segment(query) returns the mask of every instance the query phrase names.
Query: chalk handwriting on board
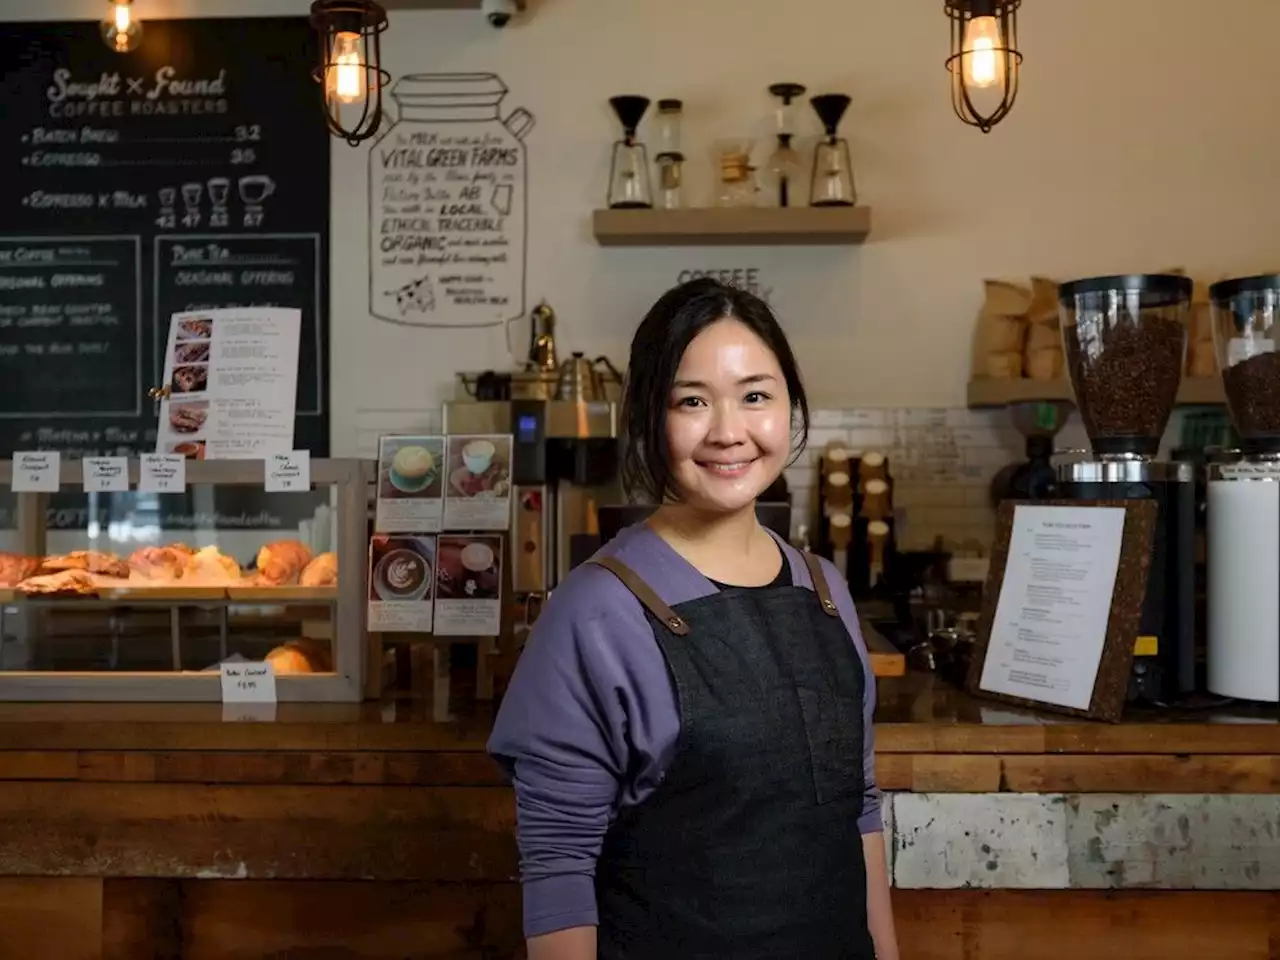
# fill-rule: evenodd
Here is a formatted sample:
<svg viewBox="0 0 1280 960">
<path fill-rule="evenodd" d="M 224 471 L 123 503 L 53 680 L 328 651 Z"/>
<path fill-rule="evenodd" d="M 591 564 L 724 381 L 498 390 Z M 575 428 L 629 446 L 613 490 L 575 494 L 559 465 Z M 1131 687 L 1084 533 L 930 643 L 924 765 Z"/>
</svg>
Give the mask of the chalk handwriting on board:
<svg viewBox="0 0 1280 960">
<path fill-rule="evenodd" d="M 509 89 L 492 73 L 450 74 L 407 74 L 389 92 L 397 107 L 398 120 L 374 142 L 369 155 L 369 311 L 374 318 L 399 325 L 429 327 L 489 327 L 516 319 L 524 314 L 526 275 L 527 205 L 527 152 L 524 139 L 535 123 L 529 111 L 518 108 L 503 118 L 499 109 Z"/>
</svg>

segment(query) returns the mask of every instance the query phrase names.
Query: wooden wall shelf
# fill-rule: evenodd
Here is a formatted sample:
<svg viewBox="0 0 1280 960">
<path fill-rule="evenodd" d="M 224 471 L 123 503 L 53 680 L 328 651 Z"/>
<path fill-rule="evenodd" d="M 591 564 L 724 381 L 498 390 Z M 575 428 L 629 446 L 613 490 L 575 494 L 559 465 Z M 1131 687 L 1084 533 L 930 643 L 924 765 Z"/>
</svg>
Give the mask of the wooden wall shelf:
<svg viewBox="0 0 1280 960">
<path fill-rule="evenodd" d="M 855 245 L 864 242 L 870 230 L 871 212 L 870 207 L 712 208 L 669 210 L 596 210 L 593 214 L 593 233 L 600 246 L 668 247 L 677 246 L 781 246 L 804 245 Z"/>
<path fill-rule="evenodd" d="M 1074 400 L 1069 380 L 1042 381 L 1027 379 L 976 379 L 969 382 L 967 392 L 968 408 L 997 407 L 1021 402 L 1036 401 Z M 1178 394 L 1177 405 L 1220 405 L 1225 403 L 1221 380 L 1217 377 L 1184 378 Z"/>
</svg>

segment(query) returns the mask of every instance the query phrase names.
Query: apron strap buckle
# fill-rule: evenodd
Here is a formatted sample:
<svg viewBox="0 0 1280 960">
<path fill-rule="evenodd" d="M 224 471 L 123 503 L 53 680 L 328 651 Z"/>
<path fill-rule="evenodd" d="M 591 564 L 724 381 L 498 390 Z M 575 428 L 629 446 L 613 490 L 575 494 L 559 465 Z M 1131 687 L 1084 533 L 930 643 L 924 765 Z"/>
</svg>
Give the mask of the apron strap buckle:
<svg viewBox="0 0 1280 960">
<path fill-rule="evenodd" d="M 594 557 L 586 562 L 603 567 L 613 573 L 664 626 L 677 636 L 686 636 L 690 631 L 688 624 L 670 608 L 644 580 L 629 567 L 614 557 Z"/>
<path fill-rule="evenodd" d="M 823 610 L 827 615 L 835 617 L 839 615 L 838 609 L 834 601 L 819 558 L 811 552 L 805 551 L 801 554 L 810 573 L 814 588 Z"/>
</svg>

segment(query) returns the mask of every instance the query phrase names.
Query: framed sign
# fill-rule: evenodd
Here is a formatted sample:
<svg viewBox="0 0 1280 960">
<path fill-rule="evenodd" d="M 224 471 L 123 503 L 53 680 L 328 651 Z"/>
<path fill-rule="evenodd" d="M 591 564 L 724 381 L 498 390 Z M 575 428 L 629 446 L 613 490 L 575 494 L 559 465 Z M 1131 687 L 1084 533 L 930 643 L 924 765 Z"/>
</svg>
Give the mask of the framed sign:
<svg viewBox="0 0 1280 960">
<path fill-rule="evenodd" d="M 1006 502 L 1000 505 L 977 642 L 966 685 L 972 695 L 1029 707 L 1117 723 L 1123 711 L 1139 625 L 1146 594 L 1157 511 L 1154 500 L 1055 500 L 1030 503 Z"/>
</svg>

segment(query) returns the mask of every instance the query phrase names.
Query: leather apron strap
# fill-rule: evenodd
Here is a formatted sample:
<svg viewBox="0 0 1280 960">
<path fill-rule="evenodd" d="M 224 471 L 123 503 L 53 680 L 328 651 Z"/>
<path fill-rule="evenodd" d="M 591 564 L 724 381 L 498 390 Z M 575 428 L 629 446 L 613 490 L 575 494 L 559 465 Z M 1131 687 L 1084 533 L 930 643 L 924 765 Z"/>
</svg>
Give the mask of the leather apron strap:
<svg viewBox="0 0 1280 960">
<path fill-rule="evenodd" d="M 641 577 L 625 564 L 613 557 L 597 557 L 587 561 L 605 568 L 615 575 L 636 597 L 643 605 L 673 633 L 683 637 L 689 633 L 689 627 L 686 621 L 674 612 Z"/>
<path fill-rule="evenodd" d="M 825 613 L 833 617 L 838 616 L 838 610 L 834 602 L 818 556 L 808 551 L 802 551 L 801 555 L 811 575 L 815 592 Z"/>
</svg>

